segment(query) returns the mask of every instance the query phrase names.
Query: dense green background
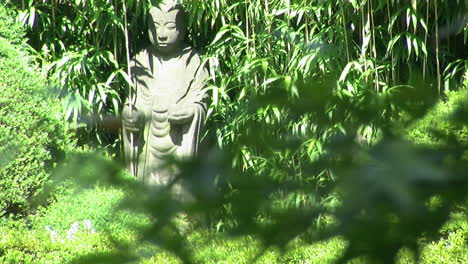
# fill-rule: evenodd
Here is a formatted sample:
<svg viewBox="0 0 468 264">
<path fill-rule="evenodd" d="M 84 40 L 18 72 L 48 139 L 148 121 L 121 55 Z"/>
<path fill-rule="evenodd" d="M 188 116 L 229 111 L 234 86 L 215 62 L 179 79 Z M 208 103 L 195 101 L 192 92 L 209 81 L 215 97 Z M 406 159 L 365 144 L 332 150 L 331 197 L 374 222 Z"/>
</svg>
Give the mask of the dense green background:
<svg viewBox="0 0 468 264">
<path fill-rule="evenodd" d="M 357 262 L 413 263 L 412 253 L 421 253 L 422 263 L 465 263 L 467 254 L 466 174 L 467 124 L 467 50 L 466 1 L 451 0 L 409 1 L 388 0 L 346 1 L 227 0 L 204 1 L 184 1 L 190 24 L 187 41 L 199 50 L 212 78 L 209 83 L 212 98 L 204 143 L 206 147 L 195 162 L 181 164 L 181 178 L 188 182 L 195 199 L 184 204 L 175 200 L 164 190 L 147 192 L 110 160 L 119 158 L 119 111 L 128 91 L 127 59 L 147 44 L 146 17 L 151 1 L 57 0 L 6 1 L 8 12 L 0 7 L 0 70 L 5 71 L 0 100 L 0 138 L 3 152 L 21 151 L 19 155 L 0 159 L 0 183 L 6 185 L 1 207 L 6 235 L 0 245 L 0 261 L 30 263 L 34 257 L 54 263 L 70 261 L 103 263 L 139 259 L 152 263 L 172 263 L 176 259 L 166 254 L 173 252 L 184 262 L 218 263 L 227 257 L 226 263 L 250 262 L 259 257 L 259 263 L 333 263 L 353 259 Z M 103 153 L 75 153 L 51 173 L 57 162 L 74 148 L 72 136 L 85 148 L 104 149 Z M 67 240 L 67 231 L 76 220 L 82 231 L 76 241 Z M 83 231 L 83 221 L 87 219 L 93 222 L 98 232 Z M 52 190 L 36 196 L 47 181 L 55 181 Z M 48 237 L 47 224 L 55 230 L 64 242 Z M 26 59 L 29 55 L 38 66 L 36 70 Z"/>
</svg>

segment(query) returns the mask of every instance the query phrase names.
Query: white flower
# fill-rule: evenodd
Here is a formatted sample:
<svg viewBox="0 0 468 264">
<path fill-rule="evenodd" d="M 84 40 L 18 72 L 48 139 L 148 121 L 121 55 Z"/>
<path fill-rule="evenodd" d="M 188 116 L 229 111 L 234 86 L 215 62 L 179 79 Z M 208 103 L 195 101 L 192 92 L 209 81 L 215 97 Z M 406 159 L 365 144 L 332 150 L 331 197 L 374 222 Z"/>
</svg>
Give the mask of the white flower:
<svg viewBox="0 0 468 264">
<path fill-rule="evenodd" d="M 87 219 L 88 220 L 84 220 L 83 223 L 85 227 L 86 230 L 90 233 L 96 233 L 95 229 L 92 226 L 92 221 Z"/>
<path fill-rule="evenodd" d="M 45 225 L 46 230 L 49 232 L 50 236 L 50 240 L 53 242 L 59 241 L 62 242 L 64 241 L 60 238 L 55 230 L 53 230 L 51 226 L 47 225 L 46 227 Z"/>
<path fill-rule="evenodd" d="M 75 221 L 71 226 L 67 233 L 67 237 L 69 240 L 74 241 L 75 239 L 75 233 L 79 231 L 79 222 L 77 221 Z"/>
</svg>

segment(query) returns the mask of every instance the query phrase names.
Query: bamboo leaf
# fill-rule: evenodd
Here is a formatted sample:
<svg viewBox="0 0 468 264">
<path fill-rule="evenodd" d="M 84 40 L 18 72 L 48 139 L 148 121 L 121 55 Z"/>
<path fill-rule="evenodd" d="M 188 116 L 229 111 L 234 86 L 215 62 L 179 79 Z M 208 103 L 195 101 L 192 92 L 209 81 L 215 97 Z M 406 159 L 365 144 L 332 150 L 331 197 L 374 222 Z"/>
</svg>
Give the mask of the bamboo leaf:
<svg viewBox="0 0 468 264">
<path fill-rule="evenodd" d="M 390 40 L 387 47 L 387 54 L 390 54 L 392 52 L 395 45 L 399 40 L 403 34 L 404 33 L 401 33 L 397 35 Z"/>
<path fill-rule="evenodd" d="M 262 86 L 266 86 L 278 80 L 283 79 L 280 77 L 271 77 L 273 78 L 269 78 L 262 83 Z"/>
<path fill-rule="evenodd" d="M 418 20 L 415 14 L 413 13 L 411 16 L 411 18 L 413 25 L 414 30 L 416 31 L 417 27 Z"/>
<path fill-rule="evenodd" d="M 426 33 L 428 32 L 428 28 L 426 23 L 422 17 L 419 21 L 421 25 L 424 29 Z"/>
<path fill-rule="evenodd" d="M 230 31 L 230 27 L 229 26 L 225 26 L 219 31 L 218 32 L 215 37 L 211 44 L 212 45 L 216 44 L 221 38 L 223 38 L 224 35 Z"/>
<path fill-rule="evenodd" d="M 419 57 L 419 49 L 418 40 L 415 38 L 413 38 L 413 44 L 416 56 Z"/>
<path fill-rule="evenodd" d="M 408 53 L 408 60 L 411 55 L 412 51 L 412 43 L 411 36 L 408 34 L 406 34 L 406 41 Z"/>
<path fill-rule="evenodd" d="M 419 42 L 421 43 L 421 48 L 423 52 L 423 53 L 427 58 L 428 54 L 427 47 L 426 48 L 426 43 L 423 41 Z"/>
<path fill-rule="evenodd" d="M 339 79 L 339 82 L 343 82 L 345 80 L 351 69 L 351 67 L 355 66 L 356 64 L 356 62 L 349 62 L 345 67 L 342 72 Z"/>
<path fill-rule="evenodd" d="M 32 29 L 34 26 L 34 25 L 36 18 L 36 9 L 33 7 L 31 7 L 29 11 L 28 22 L 29 27 Z"/>
</svg>

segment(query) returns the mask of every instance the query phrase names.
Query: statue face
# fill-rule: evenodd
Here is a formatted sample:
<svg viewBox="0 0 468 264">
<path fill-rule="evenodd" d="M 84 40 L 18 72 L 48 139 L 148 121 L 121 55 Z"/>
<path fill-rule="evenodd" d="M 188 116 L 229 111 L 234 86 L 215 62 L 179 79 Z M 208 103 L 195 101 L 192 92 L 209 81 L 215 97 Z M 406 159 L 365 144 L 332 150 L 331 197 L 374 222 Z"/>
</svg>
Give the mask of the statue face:
<svg viewBox="0 0 468 264">
<path fill-rule="evenodd" d="M 182 24 L 178 18 L 179 10 L 175 9 L 168 12 L 162 10 L 158 8 L 154 8 L 150 13 L 149 28 L 149 35 L 151 43 L 153 44 L 157 51 L 164 55 L 172 55 L 176 53 L 180 50 L 181 46 L 184 36 L 185 30 Z"/>
</svg>

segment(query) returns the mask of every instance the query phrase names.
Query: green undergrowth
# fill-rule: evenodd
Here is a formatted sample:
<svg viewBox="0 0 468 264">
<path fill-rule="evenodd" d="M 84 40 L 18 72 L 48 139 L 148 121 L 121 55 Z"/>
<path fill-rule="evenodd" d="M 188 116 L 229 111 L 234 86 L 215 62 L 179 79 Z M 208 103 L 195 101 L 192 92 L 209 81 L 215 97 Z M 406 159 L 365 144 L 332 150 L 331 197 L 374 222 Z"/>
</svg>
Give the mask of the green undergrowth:
<svg viewBox="0 0 468 264">
<path fill-rule="evenodd" d="M 258 240 L 248 236 L 236 238 L 228 238 L 224 235 L 220 233 L 213 233 L 206 231 L 198 231 L 192 234 L 189 240 L 194 244 L 195 258 L 196 263 L 222 264 L 235 263 L 255 263 L 261 264 L 276 263 L 286 263 L 290 264 L 309 263 L 333 263 L 340 255 L 345 245 L 343 240 L 336 238 L 330 240 L 309 245 L 301 240 L 297 240 L 292 243 L 284 253 L 275 248 L 266 249 L 264 253 Z M 142 262 L 147 264 L 160 263 L 183 263 L 171 254 L 164 253 L 158 254 Z"/>
<path fill-rule="evenodd" d="M 268 249 L 261 256 L 257 255 L 262 252 L 259 242 L 251 237 L 227 238 L 222 234 L 213 233 L 206 230 L 196 230 L 189 235 L 189 240 L 193 247 L 195 254 L 194 258 L 197 263 L 221 264 L 236 263 L 251 263 L 255 259 L 258 264 L 279 263 L 297 264 L 304 263 L 333 263 L 338 259 L 346 244 L 342 239 L 338 238 L 310 245 L 301 240 L 293 241 L 284 254 L 277 249 Z M 100 231 L 94 234 L 90 234 L 83 232 L 76 235 L 76 240 L 62 242 L 58 241 L 52 242 L 46 233 L 41 230 L 29 229 L 22 225 L 7 228 L 1 227 L 0 231 L 3 235 L 0 241 L 1 252 L 0 263 L 72 263 L 76 257 L 99 253 L 104 255 L 117 249 L 112 246 L 112 240 Z M 406 264 L 412 264 L 416 263 L 431 264 L 435 263 L 448 264 L 456 263 L 463 264 L 468 262 L 468 247 L 465 240 L 468 234 L 467 229 L 458 229 L 450 232 L 440 240 L 427 244 L 423 249 L 421 262 L 416 262 L 414 256 L 403 250 L 400 259 L 397 263 Z M 160 248 L 151 246 L 141 246 L 140 251 L 144 257 L 138 262 L 129 262 L 134 263 L 156 264 L 163 263 L 174 264 L 183 263 L 173 254 Z M 356 259 L 347 263 L 355 264 L 368 263 L 363 259 Z M 134 241 L 135 234 L 127 233 L 129 241 Z"/>
<path fill-rule="evenodd" d="M 138 230 L 147 227 L 151 222 L 147 215 L 121 209 L 120 203 L 130 194 L 121 188 L 100 184 L 84 189 L 79 185 L 69 182 L 62 183 L 65 190 L 60 193 L 56 202 L 47 208 L 40 210 L 38 214 L 22 221 L 3 219 L 0 225 L 0 263 L 75 263 L 78 258 L 86 256 L 101 256 L 92 263 L 112 263 L 104 257 L 118 251 L 122 251 L 122 263 L 182 263 L 179 258 L 170 252 L 151 244 L 142 243 Z M 335 263 L 347 245 L 344 239 L 338 237 L 308 245 L 303 236 L 292 241 L 283 252 L 276 248 L 263 249 L 259 240 L 250 236 L 230 237 L 223 233 L 205 228 L 192 228 L 185 234 L 196 263 L 259 263 L 263 264 L 274 263 L 297 264 L 304 263 Z M 468 217 L 461 206 L 457 212 L 452 214 L 452 219 L 440 231 L 440 238 L 432 242 L 425 239 L 420 239 L 423 246 L 421 263 L 431 264 L 436 263 L 468 263 Z M 417 263 L 414 256 L 403 250 L 397 263 L 406 264 Z M 367 263 L 364 259 L 355 259 L 347 263 L 357 264 Z M 75 223 L 79 229 L 70 238 L 70 231 Z M 92 222 L 91 227 L 87 228 L 84 221 Z M 52 235 L 50 230 L 56 231 L 56 236 Z M 128 256 L 134 257 L 125 261 Z M 124 177 L 130 177 L 124 173 Z"/>
<path fill-rule="evenodd" d="M 126 195 L 124 190 L 110 186 L 105 186 L 97 184 L 91 188 L 85 188 L 71 181 L 63 181 L 56 196 L 56 202 L 45 208 L 38 210 L 37 214 L 21 221 L 6 219 L 0 220 L 0 233 L 2 237 L 0 241 L 0 263 L 68 263 L 81 256 L 98 253 L 105 254 L 114 250 L 118 244 L 131 243 L 137 238 L 137 228 L 148 223 L 146 216 L 117 209 L 120 202 Z"/>
<path fill-rule="evenodd" d="M 407 136 L 409 140 L 417 144 L 422 145 L 431 146 L 435 148 L 443 146 L 455 142 L 460 142 L 466 144 L 468 141 L 468 129 L 466 124 L 466 120 L 460 120 L 468 102 L 468 86 L 466 83 L 461 91 L 450 91 L 446 93 L 445 98 L 438 103 L 420 120 L 419 120 L 412 125 L 407 132 Z"/>
</svg>

